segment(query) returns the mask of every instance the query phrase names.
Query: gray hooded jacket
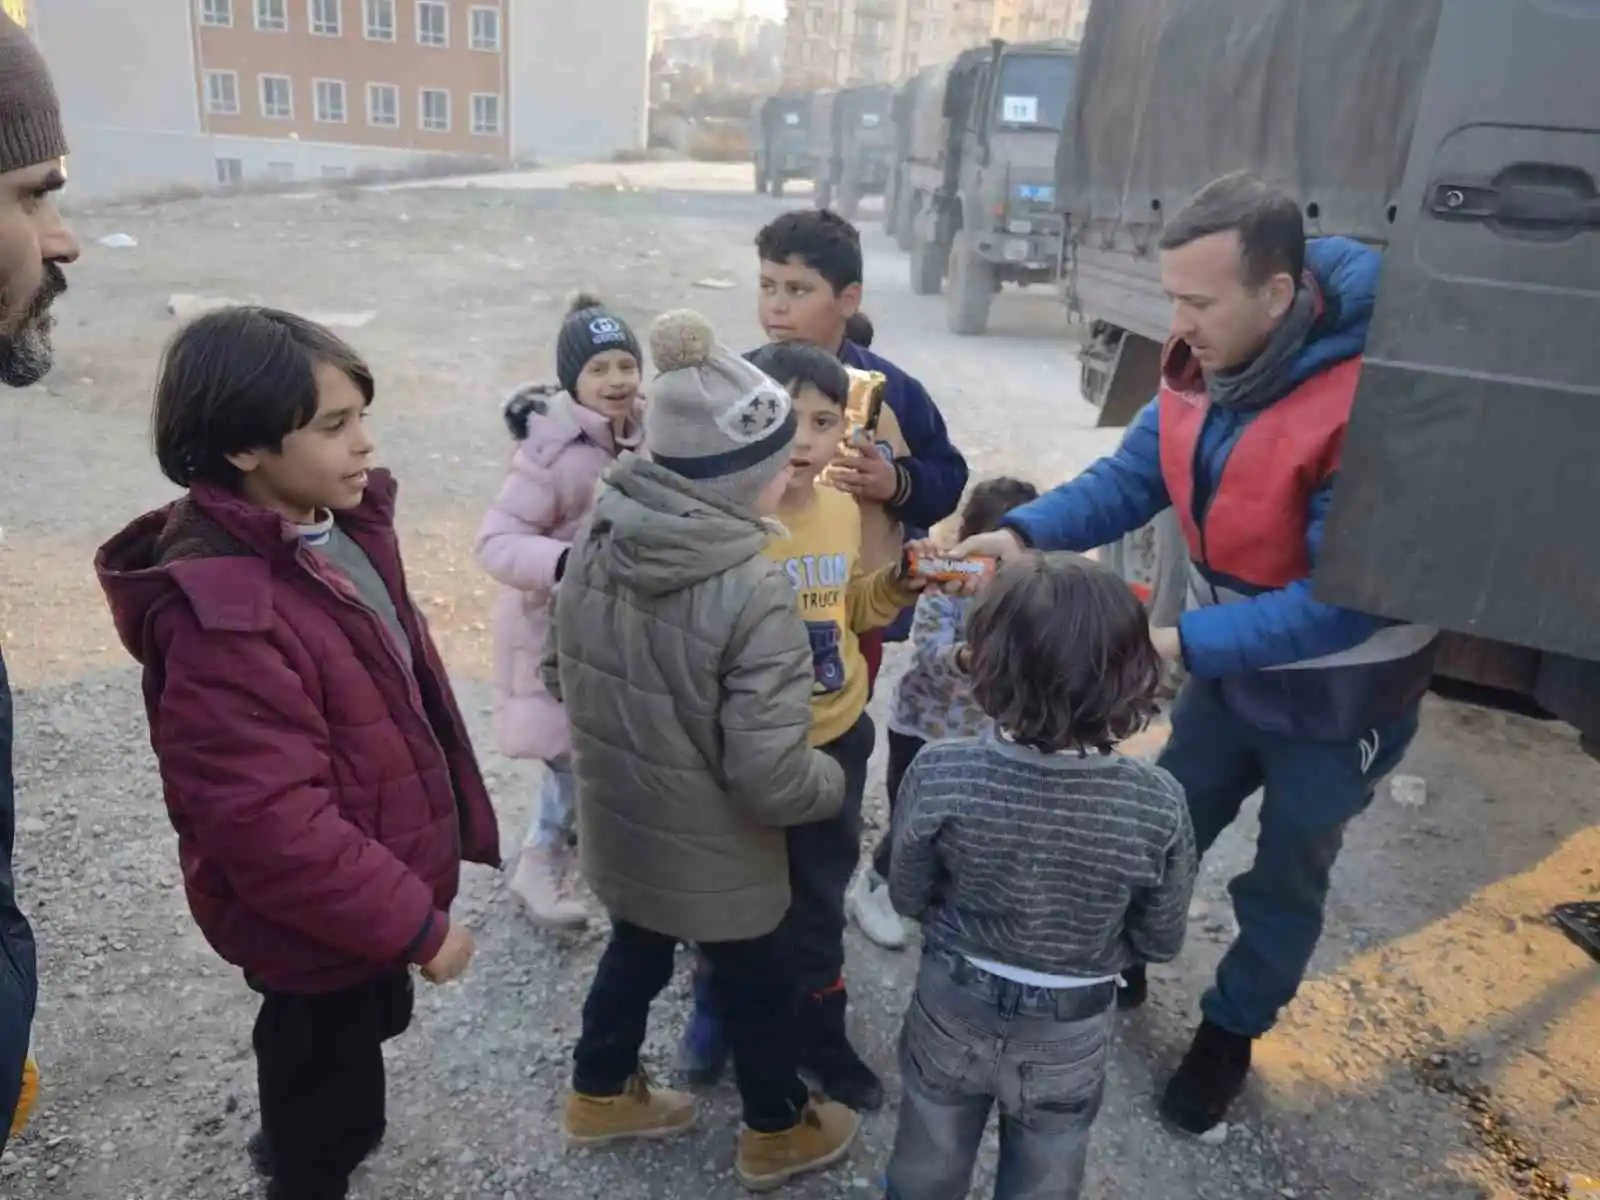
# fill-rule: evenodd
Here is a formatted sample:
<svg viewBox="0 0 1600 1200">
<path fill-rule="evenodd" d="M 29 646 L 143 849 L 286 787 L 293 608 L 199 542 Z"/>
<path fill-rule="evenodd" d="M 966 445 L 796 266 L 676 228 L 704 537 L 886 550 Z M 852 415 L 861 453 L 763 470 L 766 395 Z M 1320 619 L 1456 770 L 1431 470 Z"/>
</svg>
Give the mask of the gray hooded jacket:
<svg viewBox="0 0 1600 1200">
<path fill-rule="evenodd" d="M 625 455 L 607 474 L 594 511 L 576 536 L 557 595 L 544 665 L 546 682 L 565 703 L 571 724 L 582 870 L 592 889 L 613 917 L 680 939 L 707 942 L 747 940 L 776 929 L 790 903 L 784 828 L 830 818 L 840 810 L 844 781 L 837 763 L 808 746 L 813 672 L 809 645 L 790 582 L 762 554 L 770 531 L 753 513 L 696 490 L 692 483 L 637 456 Z"/>
</svg>

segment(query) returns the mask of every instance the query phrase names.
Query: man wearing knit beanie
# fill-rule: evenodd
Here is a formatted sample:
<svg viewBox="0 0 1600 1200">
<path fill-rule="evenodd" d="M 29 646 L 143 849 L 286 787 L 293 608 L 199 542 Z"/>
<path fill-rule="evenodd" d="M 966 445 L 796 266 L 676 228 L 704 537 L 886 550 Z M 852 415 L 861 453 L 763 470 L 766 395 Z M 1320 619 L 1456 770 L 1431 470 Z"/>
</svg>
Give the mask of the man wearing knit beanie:
<svg viewBox="0 0 1600 1200">
<path fill-rule="evenodd" d="M 51 365 L 49 306 L 66 286 L 61 266 L 77 259 L 78 246 L 56 210 L 52 197 L 65 181 L 62 161 L 66 148 L 56 96 L 45 65 L 29 37 L 14 21 L 0 12 L 0 380 L 11 386 L 28 386 L 43 376 Z M 0 1153 L 10 1132 L 21 1091 L 37 992 L 37 969 L 32 933 L 15 900 L 11 862 L 14 828 L 14 782 L 12 768 L 13 711 L 4 662 L 0 658 Z"/>
<path fill-rule="evenodd" d="M 46 375 L 52 364 L 50 304 L 68 287 L 62 267 L 77 260 L 79 246 L 56 209 L 53 197 L 65 184 L 64 158 L 67 148 L 56 93 L 44 62 L 28 33 L 0 12 L 0 381 L 12 387 L 27 387 Z"/>
</svg>

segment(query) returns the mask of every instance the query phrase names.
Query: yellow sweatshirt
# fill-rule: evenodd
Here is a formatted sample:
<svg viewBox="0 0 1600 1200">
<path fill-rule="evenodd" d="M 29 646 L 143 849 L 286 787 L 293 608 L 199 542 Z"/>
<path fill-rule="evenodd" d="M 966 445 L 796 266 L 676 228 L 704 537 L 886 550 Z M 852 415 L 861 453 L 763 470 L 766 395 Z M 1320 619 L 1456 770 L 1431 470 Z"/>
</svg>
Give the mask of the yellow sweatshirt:
<svg viewBox="0 0 1600 1200">
<path fill-rule="evenodd" d="M 854 725 L 866 708 L 869 688 L 866 662 L 859 649 L 858 634 L 891 624 L 903 608 L 915 603 L 917 594 L 904 588 L 898 580 L 898 562 L 869 574 L 862 569 L 862 515 L 854 498 L 820 483 L 803 511 L 785 511 L 779 516 L 791 536 L 772 540 L 764 553 L 782 567 L 798 593 L 799 612 L 810 637 L 814 663 L 812 746 L 821 746 L 838 739 Z"/>
</svg>

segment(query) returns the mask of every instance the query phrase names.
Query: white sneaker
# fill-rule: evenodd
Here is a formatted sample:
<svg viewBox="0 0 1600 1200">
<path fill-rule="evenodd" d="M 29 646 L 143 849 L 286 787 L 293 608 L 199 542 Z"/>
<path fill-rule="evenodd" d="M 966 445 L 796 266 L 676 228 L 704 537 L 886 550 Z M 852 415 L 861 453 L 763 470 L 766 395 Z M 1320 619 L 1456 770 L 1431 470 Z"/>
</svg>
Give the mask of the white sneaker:
<svg viewBox="0 0 1600 1200">
<path fill-rule="evenodd" d="M 903 950 L 908 942 L 908 934 L 903 921 L 892 905 L 887 884 L 869 870 L 862 870 L 855 878 L 846 897 L 847 911 L 868 939 L 884 949 Z"/>
<path fill-rule="evenodd" d="M 530 846 L 523 849 L 510 881 L 510 890 L 521 900 L 527 914 L 534 923 L 544 928 L 568 930 L 581 928 L 588 924 L 589 916 L 587 909 L 571 896 L 566 886 L 563 869 L 563 856 L 560 852 Z"/>
</svg>

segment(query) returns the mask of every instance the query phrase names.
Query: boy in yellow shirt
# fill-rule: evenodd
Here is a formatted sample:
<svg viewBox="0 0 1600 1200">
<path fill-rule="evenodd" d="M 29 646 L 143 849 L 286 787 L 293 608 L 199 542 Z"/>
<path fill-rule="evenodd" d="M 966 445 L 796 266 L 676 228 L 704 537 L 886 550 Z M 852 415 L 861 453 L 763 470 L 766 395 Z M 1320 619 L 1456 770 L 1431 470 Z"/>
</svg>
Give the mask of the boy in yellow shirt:
<svg viewBox="0 0 1600 1200">
<path fill-rule="evenodd" d="M 831 353 L 804 342 L 781 342 L 762 347 L 746 357 L 790 392 L 799 427 L 791 458 L 794 474 L 776 515 L 788 535 L 772 539 L 764 554 L 782 567 L 796 590 L 800 615 L 810 636 L 814 673 L 810 743 L 836 760 L 845 771 L 845 798 L 838 817 L 787 831 L 792 900 L 784 931 L 790 967 L 799 991 L 799 1065 L 825 1095 L 860 1111 L 876 1111 L 884 1101 L 882 1083 L 851 1046 L 846 1033 L 847 996 L 843 978 L 846 891 L 859 860 L 862 800 L 876 731 L 866 711 L 871 682 L 859 635 L 888 625 L 918 597 L 921 581 L 903 577 L 899 552 L 888 565 L 868 571 L 864 556 L 862 512 L 855 498 L 818 481 L 844 441 L 849 379 L 841 362 Z M 692 1082 L 702 1086 L 716 1080 L 726 1058 L 720 1021 L 710 1002 L 710 990 L 702 971 L 696 978 L 696 1011 L 683 1044 L 683 1065 Z"/>
</svg>

